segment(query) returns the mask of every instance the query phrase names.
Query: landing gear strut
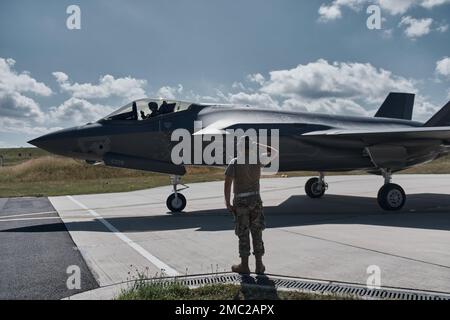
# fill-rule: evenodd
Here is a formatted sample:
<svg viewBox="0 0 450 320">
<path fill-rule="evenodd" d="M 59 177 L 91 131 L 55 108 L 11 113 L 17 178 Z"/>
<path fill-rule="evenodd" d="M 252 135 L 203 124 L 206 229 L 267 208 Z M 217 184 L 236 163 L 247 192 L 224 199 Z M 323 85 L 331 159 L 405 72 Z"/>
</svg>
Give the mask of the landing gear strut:
<svg viewBox="0 0 450 320">
<path fill-rule="evenodd" d="M 311 198 L 321 198 L 325 193 L 325 192 L 328 188 L 328 184 L 325 182 L 324 175 L 321 171 L 318 177 L 309 179 L 306 183 L 305 186 L 305 191 L 307 195 Z"/>
<path fill-rule="evenodd" d="M 171 176 L 170 179 L 171 179 L 171 183 L 173 187 L 173 192 L 167 199 L 166 203 L 167 207 L 171 212 L 178 213 L 183 211 L 186 206 L 187 202 L 187 201 L 184 195 L 179 192 L 188 188 L 189 187 L 181 183 L 181 177 L 179 176 Z M 178 185 L 182 185 L 184 187 L 179 189 L 177 189 Z"/>
<path fill-rule="evenodd" d="M 382 174 L 384 178 L 384 186 L 379 190 L 377 199 L 380 207 L 385 210 L 390 211 L 394 211 L 401 210 L 405 204 L 406 200 L 406 195 L 402 187 L 396 184 L 391 183 L 392 179 L 392 174 L 390 170 L 382 169 Z"/>
</svg>

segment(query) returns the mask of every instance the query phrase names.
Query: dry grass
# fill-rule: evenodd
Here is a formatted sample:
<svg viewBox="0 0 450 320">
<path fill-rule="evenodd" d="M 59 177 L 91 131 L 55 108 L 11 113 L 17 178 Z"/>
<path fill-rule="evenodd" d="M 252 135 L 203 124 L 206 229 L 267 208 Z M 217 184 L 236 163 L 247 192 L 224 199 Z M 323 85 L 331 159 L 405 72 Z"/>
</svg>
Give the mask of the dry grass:
<svg viewBox="0 0 450 320">
<path fill-rule="evenodd" d="M 113 192 L 123 192 L 168 185 L 170 180 L 167 175 L 134 170 L 88 165 L 82 161 L 54 156 L 45 156 L 22 162 L 16 165 L 0 167 L 0 197 L 25 196 L 51 196 L 58 195 L 104 193 Z M 188 174 L 182 179 L 185 183 L 218 180 L 223 179 L 223 170 L 214 168 L 194 168 L 188 168 Z"/>
<path fill-rule="evenodd" d="M 76 194 L 84 194 L 118 192 L 123 192 L 168 185 L 169 181 L 167 175 L 132 170 L 89 165 L 81 161 L 55 156 L 42 156 L 0 168 L 0 197 L 23 196 L 46 196 Z M 182 180 L 186 183 L 223 180 L 223 169 L 208 167 L 189 167 L 187 175 Z M 441 174 L 450 173 L 450 157 L 444 157 L 433 162 L 404 171 L 403 173 L 416 174 Z M 286 176 L 308 176 L 317 174 L 312 172 L 289 172 Z M 363 174 L 363 172 L 353 172 L 352 174 Z M 282 176 L 281 172 L 276 177 Z"/>
</svg>

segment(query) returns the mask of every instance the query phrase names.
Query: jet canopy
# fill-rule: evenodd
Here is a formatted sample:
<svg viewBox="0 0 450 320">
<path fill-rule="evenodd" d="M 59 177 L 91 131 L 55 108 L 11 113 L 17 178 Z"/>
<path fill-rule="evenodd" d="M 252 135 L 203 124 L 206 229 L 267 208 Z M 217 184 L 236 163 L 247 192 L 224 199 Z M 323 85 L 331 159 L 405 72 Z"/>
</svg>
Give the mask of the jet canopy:
<svg viewBox="0 0 450 320">
<path fill-rule="evenodd" d="M 118 120 L 133 120 L 135 121 L 152 119 L 167 114 L 184 111 L 188 109 L 193 103 L 172 100 L 160 99 L 141 99 L 132 102 L 128 104 L 114 112 L 102 119 L 103 121 Z"/>
</svg>

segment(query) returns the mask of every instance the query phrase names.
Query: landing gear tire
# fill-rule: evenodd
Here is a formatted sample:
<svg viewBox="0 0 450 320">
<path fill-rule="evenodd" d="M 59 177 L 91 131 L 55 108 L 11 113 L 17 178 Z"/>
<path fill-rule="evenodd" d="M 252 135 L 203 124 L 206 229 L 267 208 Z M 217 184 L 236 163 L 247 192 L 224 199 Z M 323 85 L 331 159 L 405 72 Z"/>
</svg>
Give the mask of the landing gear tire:
<svg viewBox="0 0 450 320">
<path fill-rule="evenodd" d="M 314 199 L 323 197 L 325 193 L 326 189 L 326 185 L 324 183 L 320 183 L 320 179 L 318 178 L 311 178 L 306 182 L 305 187 L 305 191 L 306 193 L 309 197 Z"/>
<path fill-rule="evenodd" d="M 171 212 L 178 213 L 182 212 L 185 208 L 187 203 L 187 201 L 183 194 L 179 193 L 175 194 L 176 193 L 172 193 L 167 199 L 166 203 L 167 207 Z"/>
<path fill-rule="evenodd" d="M 403 189 L 399 185 L 390 183 L 385 185 L 379 190 L 377 199 L 379 204 L 381 208 L 387 211 L 397 211 L 402 209 L 405 204 L 406 200 L 406 195 Z"/>
</svg>

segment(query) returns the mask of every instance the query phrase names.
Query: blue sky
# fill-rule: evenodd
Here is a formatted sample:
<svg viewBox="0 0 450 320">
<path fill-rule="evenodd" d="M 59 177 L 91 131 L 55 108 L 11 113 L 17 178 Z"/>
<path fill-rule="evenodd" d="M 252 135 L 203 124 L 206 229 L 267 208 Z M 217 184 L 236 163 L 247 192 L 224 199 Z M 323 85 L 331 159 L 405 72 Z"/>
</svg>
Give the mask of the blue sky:
<svg viewBox="0 0 450 320">
<path fill-rule="evenodd" d="M 95 120 L 132 99 L 147 96 L 249 104 L 272 108 L 294 109 L 313 112 L 371 115 L 390 91 L 409 91 L 417 94 L 414 118 L 424 121 L 450 98 L 450 30 L 450 0 L 348 0 L 322 1 L 274 0 L 261 1 L 253 0 L 236 1 L 212 0 L 117 1 L 105 0 L 83 1 L 20 1 L 4 0 L 0 3 L 0 119 L 0 147 L 26 145 L 27 140 L 49 131 Z M 73 3 L 81 8 L 81 30 L 69 30 L 66 26 L 66 8 Z M 379 5 L 383 21 L 381 30 L 368 30 L 366 8 L 372 4 Z"/>
</svg>

